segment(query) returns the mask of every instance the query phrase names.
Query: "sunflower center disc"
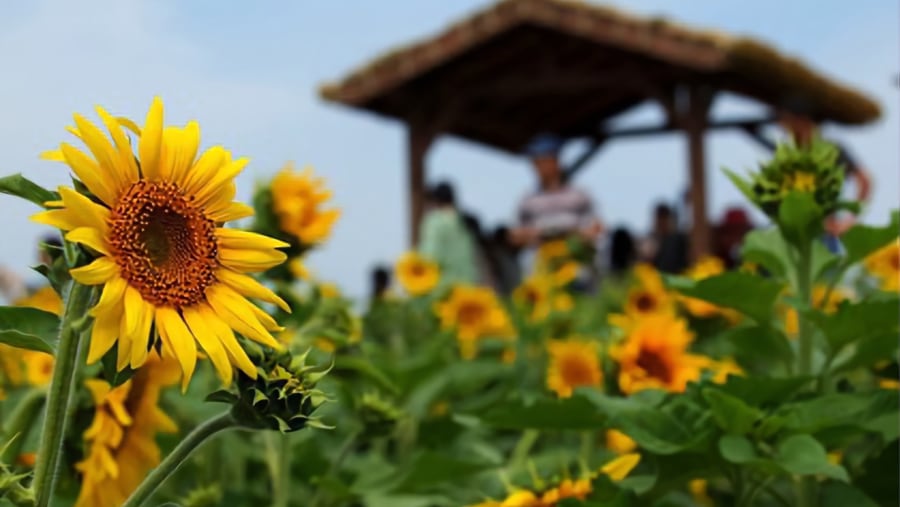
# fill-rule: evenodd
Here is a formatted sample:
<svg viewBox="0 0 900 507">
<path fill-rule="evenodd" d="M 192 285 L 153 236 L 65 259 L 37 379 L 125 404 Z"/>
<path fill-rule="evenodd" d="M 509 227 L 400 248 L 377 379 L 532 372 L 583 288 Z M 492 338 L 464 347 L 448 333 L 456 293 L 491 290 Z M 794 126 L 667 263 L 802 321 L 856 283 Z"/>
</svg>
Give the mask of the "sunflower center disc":
<svg viewBox="0 0 900 507">
<path fill-rule="evenodd" d="M 122 278 L 139 291 L 145 300 L 157 306 L 183 307 L 191 305 L 203 299 L 207 288 L 216 281 L 215 272 L 219 265 L 217 257 L 218 252 L 214 222 L 206 217 L 201 209 L 190 202 L 174 183 L 138 181 L 125 192 L 111 213 L 109 239 L 113 257 L 120 268 Z"/>
</svg>

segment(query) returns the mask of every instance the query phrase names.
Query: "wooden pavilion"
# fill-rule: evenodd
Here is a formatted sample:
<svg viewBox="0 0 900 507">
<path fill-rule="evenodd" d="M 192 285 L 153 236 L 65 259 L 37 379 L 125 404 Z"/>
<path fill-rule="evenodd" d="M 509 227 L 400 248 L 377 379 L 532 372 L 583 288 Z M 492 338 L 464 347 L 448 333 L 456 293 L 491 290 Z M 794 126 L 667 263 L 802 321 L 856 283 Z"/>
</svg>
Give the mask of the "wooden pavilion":
<svg viewBox="0 0 900 507">
<path fill-rule="evenodd" d="M 569 177 L 582 167 L 605 142 L 618 138 L 684 132 L 687 142 L 693 228 L 691 232 L 692 257 L 709 252 L 710 236 L 707 214 L 704 138 L 708 130 L 736 128 L 759 140 L 759 128 L 776 120 L 776 112 L 785 108 L 820 121 L 862 125 L 879 118 L 879 106 L 864 95 L 829 79 L 761 42 L 711 31 L 689 29 L 660 18 L 639 17 L 604 6 L 573 0 L 503 0 L 447 28 L 440 34 L 387 53 L 335 83 L 325 84 L 320 91 L 325 99 L 403 121 L 408 127 L 410 223 L 411 240 L 415 242 L 423 208 L 427 150 L 439 135 L 448 134 L 517 155 L 538 133 L 551 132 L 568 139 L 588 139 L 590 147 L 566 170 Z M 714 99 L 722 92 L 728 92 L 766 104 L 770 113 L 756 117 L 713 119 L 709 114 Z M 648 101 L 657 102 L 667 114 L 662 124 L 611 130 L 608 120 Z"/>
</svg>

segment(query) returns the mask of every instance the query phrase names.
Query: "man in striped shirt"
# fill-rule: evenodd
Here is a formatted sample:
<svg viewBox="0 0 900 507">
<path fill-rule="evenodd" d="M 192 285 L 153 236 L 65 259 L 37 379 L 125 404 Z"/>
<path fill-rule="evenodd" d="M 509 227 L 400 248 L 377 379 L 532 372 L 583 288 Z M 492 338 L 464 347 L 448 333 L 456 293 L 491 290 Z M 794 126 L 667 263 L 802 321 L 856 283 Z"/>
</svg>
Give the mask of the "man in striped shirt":
<svg viewBox="0 0 900 507">
<path fill-rule="evenodd" d="M 554 136 L 541 135 L 528 147 L 527 154 L 530 156 L 539 181 L 539 187 L 537 191 L 527 196 L 521 201 L 518 214 L 519 226 L 512 231 L 512 238 L 520 246 L 536 246 L 547 241 L 566 238 L 575 235 L 591 244 L 595 243 L 603 229 L 590 197 L 587 193 L 566 183 L 558 160 L 558 153 L 562 142 Z"/>
</svg>

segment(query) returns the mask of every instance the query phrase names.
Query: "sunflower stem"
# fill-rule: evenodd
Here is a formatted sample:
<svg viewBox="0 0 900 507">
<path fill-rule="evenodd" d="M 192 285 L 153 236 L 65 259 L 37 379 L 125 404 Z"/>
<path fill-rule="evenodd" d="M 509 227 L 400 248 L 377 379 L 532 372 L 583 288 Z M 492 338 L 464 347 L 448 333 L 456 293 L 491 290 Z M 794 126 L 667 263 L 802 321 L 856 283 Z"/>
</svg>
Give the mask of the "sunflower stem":
<svg viewBox="0 0 900 507">
<path fill-rule="evenodd" d="M 128 498 L 122 507 L 138 507 L 148 500 L 158 487 L 162 485 L 190 456 L 202 443 L 219 432 L 239 426 L 229 412 L 225 412 L 203 423 L 188 434 L 143 481 Z"/>
<path fill-rule="evenodd" d="M 52 498 L 60 462 L 72 395 L 75 386 L 80 354 L 79 352 L 83 328 L 74 324 L 87 314 L 93 291 L 91 287 L 72 282 L 69 290 L 65 311 L 61 320 L 58 342 L 52 378 L 48 393 L 32 488 L 36 495 L 36 507 L 47 507 Z"/>
<path fill-rule="evenodd" d="M 799 341 L 798 346 L 798 373 L 803 376 L 813 375 L 814 331 L 809 320 L 807 312 L 801 310 L 798 314 Z M 797 268 L 797 293 L 802 303 L 802 310 L 812 309 L 811 284 L 811 244 L 803 244 L 798 247 Z M 812 507 L 817 504 L 817 484 L 814 477 L 803 477 L 798 479 L 795 490 L 798 507 Z M 818 390 L 820 385 L 824 384 L 824 379 L 820 379 Z"/>
</svg>

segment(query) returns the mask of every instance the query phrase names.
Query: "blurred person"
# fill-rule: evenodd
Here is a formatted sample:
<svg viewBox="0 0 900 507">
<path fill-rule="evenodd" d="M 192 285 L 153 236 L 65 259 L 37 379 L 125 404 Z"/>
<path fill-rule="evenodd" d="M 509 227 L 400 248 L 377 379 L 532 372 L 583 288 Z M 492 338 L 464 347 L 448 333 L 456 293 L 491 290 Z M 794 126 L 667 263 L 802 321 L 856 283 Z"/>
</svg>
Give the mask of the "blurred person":
<svg viewBox="0 0 900 507">
<path fill-rule="evenodd" d="M 650 235 L 641 244 L 641 256 L 644 261 L 650 263 L 660 271 L 667 273 L 680 273 L 688 267 L 688 238 L 678 227 L 677 214 L 672 207 L 664 203 L 659 203 L 654 207 L 653 218 L 653 223 Z"/>
<path fill-rule="evenodd" d="M 458 283 L 474 284 L 477 279 L 476 257 L 474 240 L 463 218 L 457 208 L 455 194 L 452 186 L 446 182 L 440 182 L 428 192 L 427 203 L 428 209 L 421 223 L 418 249 L 421 254 L 435 261 L 440 268 L 442 284 Z"/>
<path fill-rule="evenodd" d="M 480 285 L 491 286 L 495 286 L 495 278 L 489 258 L 489 251 L 490 247 L 488 239 L 484 236 L 479 218 L 471 212 L 463 212 L 461 215 L 464 223 L 470 235 L 472 240 L 476 271 L 476 282 Z"/>
<path fill-rule="evenodd" d="M 575 236 L 593 244 L 604 229 L 597 216 L 590 196 L 585 192 L 568 184 L 565 180 L 558 158 L 563 141 L 554 136 L 545 134 L 537 137 L 528 147 L 526 153 L 530 158 L 538 180 L 538 189 L 523 199 L 519 207 L 519 226 L 512 230 L 512 240 L 520 246 L 536 246 L 547 241 Z"/>
<path fill-rule="evenodd" d="M 715 245 L 714 255 L 722 260 L 728 270 L 739 267 L 741 263 L 741 249 L 744 238 L 754 227 L 747 212 L 741 207 L 732 207 L 727 209 L 721 222 L 716 226 L 714 236 Z"/>
<path fill-rule="evenodd" d="M 637 260 L 637 251 L 634 239 L 628 228 L 620 227 L 614 230 L 611 235 L 609 247 L 609 274 L 614 277 L 621 278 L 625 276 L 631 269 Z"/>
<path fill-rule="evenodd" d="M 500 294 L 511 295 L 513 291 L 519 284 L 521 280 L 521 269 L 519 263 L 519 256 L 520 250 L 512 240 L 510 231 L 508 227 L 502 225 L 495 228 L 489 240 L 489 258 L 494 275 L 495 288 Z"/>
<path fill-rule="evenodd" d="M 391 283 L 391 272 L 389 268 L 379 265 L 374 268 L 371 273 L 371 292 L 370 296 L 372 301 L 377 301 L 386 298 L 388 295 Z"/>
</svg>

